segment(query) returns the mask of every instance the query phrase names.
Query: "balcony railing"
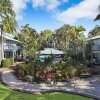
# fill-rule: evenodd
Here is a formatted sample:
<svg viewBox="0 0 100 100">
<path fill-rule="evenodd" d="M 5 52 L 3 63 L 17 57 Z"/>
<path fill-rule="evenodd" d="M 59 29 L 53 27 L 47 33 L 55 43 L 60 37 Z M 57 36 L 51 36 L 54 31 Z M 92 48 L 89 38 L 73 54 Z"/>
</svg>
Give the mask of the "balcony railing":
<svg viewBox="0 0 100 100">
<path fill-rule="evenodd" d="M 4 43 L 4 49 L 14 50 L 18 50 L 18 46 L 17 48 L 16 44 L 14 44 Z"/>
<path fill-rule="evenodd" d="M 100 51 L 100 45 L 93 45 L 92 50 L 95 50 Z"/>
</svg>

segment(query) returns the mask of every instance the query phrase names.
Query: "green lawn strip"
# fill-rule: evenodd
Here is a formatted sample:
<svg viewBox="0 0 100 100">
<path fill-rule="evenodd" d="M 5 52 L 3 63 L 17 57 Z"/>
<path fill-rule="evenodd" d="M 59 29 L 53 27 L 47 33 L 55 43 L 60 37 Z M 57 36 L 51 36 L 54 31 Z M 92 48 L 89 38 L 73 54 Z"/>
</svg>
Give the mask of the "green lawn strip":
<svg viewBox="0 0 100 100">
<path fill-rule="evenodd" d="M 70 94 L 66 93 L 57 92 L 42 94 L 30 94 L 18 92 L 10 89 L 5 86 L 1 83 L 0 84 L 0 100 L 93 100 L 93 99 L 81 96 L 77 95 Z"/>
</svg>

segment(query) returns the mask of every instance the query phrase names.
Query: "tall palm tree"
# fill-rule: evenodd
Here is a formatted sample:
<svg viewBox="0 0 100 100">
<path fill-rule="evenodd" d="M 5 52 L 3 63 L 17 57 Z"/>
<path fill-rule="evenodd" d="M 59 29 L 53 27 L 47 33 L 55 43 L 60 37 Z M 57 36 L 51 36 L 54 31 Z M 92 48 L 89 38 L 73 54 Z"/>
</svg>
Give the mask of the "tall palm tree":
<svg viewBox="0 0 100 100">
<path fill-rule="evenodd" d="M 0 0 L 0 16 L 2 21 L 3 27 L 3 31 L 9 33 L 11 33 L 12 34 L 16 32 L 16 27 L 18 27 L 18 26 L 15 19 L 16 15 L 14 11 L 13 10 L 13 6 L 11 1 L 9 0 Z"/>
<path fill-rule="evenodd" d="M 24 47 L 22 48 L 25 48 L 25 52 L 23 52 L 27 55 L 29 55 L 33 56 L 35 54 L 37 49 L 39 48 L 40 44 L 40 40 L 41 40 L 39 35 L 36 31 L 36 30 L 31 28 L 30 26 L 29 28 L 29 24 L 25 24 L 27 25 L 22 26 L 20 31 L 17 37 L 16 37 L 19 41 L 23 41 L 21 42 L 25 45 L 23 45 Z"/>
<path fill-rule="evenodd" d="M 71 26 L 67 24 L 66 26 L 66 24 L 64 25 L 58 29 L 56 30 L 57 40 L 58 38 L 59 49 L 62 49 L 62 47 L 65 52 L 66 50 L 71 38 L 70 39 L 70 34 Z"/>
<path fill-rule="evenodd" d="M 91 30 L 90 31 L 88 35 L 88 37 L 93 37 L 97 35 L 100 35 L 100 26 L 98 25 L 97 25 Z"/>
<path fill-rule="evenodd" d="M 52 37 L 53 32 L 51 30 L 47 29 L 43 31 L 42 30 L 40 34 L 42 38 L 44 45 L 45 43 L 48 48 L 48 44 L 50 40 Z"/>
<path fill-rule="evenodd" d="M 16 16 L 14 11 L 13 10 L 13 6 L 11 1 L 9 0 L 0 0 L 0 12 L 1 22 L 3 25 L 3 32 L 8 33 L 14 34 L 16 31 L 17 26 L 18 26 L 15 19 Z M 2 58 L 1 58 L 2 60 L 4 55 L 3 52 L 4 52 L 3 47 L 3 35 L 1 34 L 2 41 L 0 42 L 2 42 L 1 47 L 1 52 Z"/>
<path fill-rule="evenodd" d="M 98 8 L 99 12 L 99 13 L 94 20 L 94 21 L 99 20 L 100 20 L 100 4 Z"/>
</svg>

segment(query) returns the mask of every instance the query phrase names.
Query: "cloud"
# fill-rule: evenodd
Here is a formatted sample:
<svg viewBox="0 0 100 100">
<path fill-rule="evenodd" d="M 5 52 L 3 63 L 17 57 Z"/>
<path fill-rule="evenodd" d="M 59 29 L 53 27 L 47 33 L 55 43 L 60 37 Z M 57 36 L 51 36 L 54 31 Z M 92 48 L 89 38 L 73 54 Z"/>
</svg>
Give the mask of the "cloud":
<svg viewBox="0 0 100 100">
<path fill-rule="evenodd" d="M 33 6 L 33 8 L 43 7 L 47 9 L 48 10 L 54 10 L 63 3 L 65 3 L 69 1 L 67 0 L 32 0 Z"/>
<path fill-rule="evenodd" d="M 45 10 L 53 10 L 57 8 L 57 7 L 63 3 L 68 2 L 68 0 L 11 0 L 11 1 L 13 4 L 13 8 L 16 14 L 16 19 L 19 20 L 23 18 L 23 9 L 24 11 L 27 7 L 27 3 L 32 3 L 33 7 L 34 8 L 43 7 L 47 9 Z"/>
<path fill-rule="evenodd" d="M 32 0 L 33 7 L 35 8 L 39 7 L 43 7 L 45 4 L 45 0 Z"/>
<path fill-rule="evenodd" d="M 65 11 L 59 12 L 56 14 L 56 19 L 61 22 L 69 24 L 72 24 L 78 21 L 78 20 L 85 19 L 94 19 L 97 14 L 98 13 L 97 8 L 100 4 L 100 1 L 98 0 L 84 0 L 78 4 L 67 9 Z"/>
<path fill-rule="evenodd" d="M 13 4 L 13 8 L 16 14 L 16 19 L 18 20 L 22 19 L 23 16 L 22 15 L 23 10 L 26 9 L 27 5 L 27 3 L 31 0 L 11 0 L 11 1 Z"/>
</svg>

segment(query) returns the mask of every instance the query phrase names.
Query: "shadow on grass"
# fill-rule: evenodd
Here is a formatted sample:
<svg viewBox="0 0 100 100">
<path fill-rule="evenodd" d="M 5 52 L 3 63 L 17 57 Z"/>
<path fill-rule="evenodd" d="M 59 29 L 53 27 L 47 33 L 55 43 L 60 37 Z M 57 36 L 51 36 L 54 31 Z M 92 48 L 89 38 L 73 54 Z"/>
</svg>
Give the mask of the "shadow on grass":
<svg viewBox="0 0 100 100">
<path fill-rule="evenodd" d="M 94 100 L 86 97 L 84 97 L 77 95 L 70 94 L 66 93 L 57 92 L 42 94 L 31 94 L 23 93 L 15 91 L 12 90 L 6 87 L 0 83 L 0 100 Z"/>
</svg>

